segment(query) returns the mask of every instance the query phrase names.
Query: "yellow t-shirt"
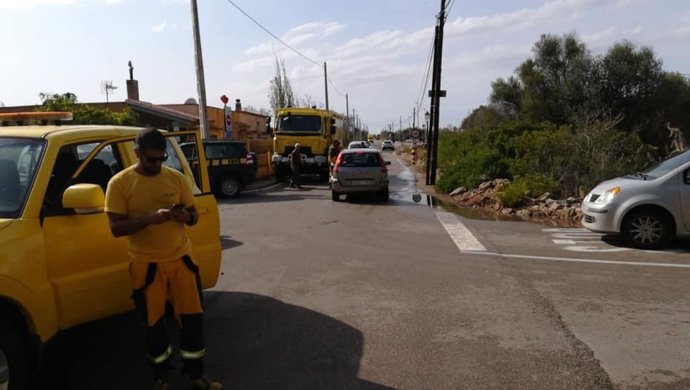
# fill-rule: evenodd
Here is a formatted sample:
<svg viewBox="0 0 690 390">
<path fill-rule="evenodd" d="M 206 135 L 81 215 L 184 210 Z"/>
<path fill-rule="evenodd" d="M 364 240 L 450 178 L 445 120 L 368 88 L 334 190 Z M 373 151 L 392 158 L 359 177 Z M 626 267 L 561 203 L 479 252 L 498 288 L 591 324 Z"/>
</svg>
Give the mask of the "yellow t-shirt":
<svg viewBox="0 0 690 390">
<path fill-rule="evenodd" d="M 147 176 L 137 173 L 132 166 L 115 175 L 109 182 L 106 193 L 105 211 L 120 214 L 126 215 L 130 218 L 136 218 L 156 211 L 161 208 L 169 208 L 174 204 L 183 204 L 187 207 L 194 205 L 194 198 L 187 181 L 181 173 L 163 165 L 160 174 L 153 176 Z M 176 221 L 169 221 L 161 224 L 151 224 L 139 231 L 127 236 L 129 245 L 129 256 L 136 261 L 161 262 L 177 260 L 184 255 L 191 253 L 191 243 L 186 234 L 184 224 Z"/>
</svg>

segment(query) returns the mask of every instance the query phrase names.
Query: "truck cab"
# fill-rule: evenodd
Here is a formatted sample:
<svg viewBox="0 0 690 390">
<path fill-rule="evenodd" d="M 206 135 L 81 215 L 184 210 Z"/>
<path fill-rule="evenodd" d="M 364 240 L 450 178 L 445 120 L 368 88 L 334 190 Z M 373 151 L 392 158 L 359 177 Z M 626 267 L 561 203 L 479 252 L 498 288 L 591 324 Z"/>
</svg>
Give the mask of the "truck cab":
<svg viewBox="0 0 690 390">
<path fill-rule="evenodd" d="M 294 145 L 299 142 L 302 155 L 302 174 L 319 174 L 321 181 L 327 181 L 329 176 L 329 165 L 327 153 L 329 147 L 337 136 L 337 131 L 340 127 L 338 121 L 342 122 L 339 115 L 329 111 L 313 108 L 285 108 L 278 111 L 276 116 L 275 129 L 272 129 L 273 135 L 273 150 L 272 163 L 277 181 L 281 183 L 291 172 L 289 158 L 290 153 L 294 150 Z"/>
</svg>

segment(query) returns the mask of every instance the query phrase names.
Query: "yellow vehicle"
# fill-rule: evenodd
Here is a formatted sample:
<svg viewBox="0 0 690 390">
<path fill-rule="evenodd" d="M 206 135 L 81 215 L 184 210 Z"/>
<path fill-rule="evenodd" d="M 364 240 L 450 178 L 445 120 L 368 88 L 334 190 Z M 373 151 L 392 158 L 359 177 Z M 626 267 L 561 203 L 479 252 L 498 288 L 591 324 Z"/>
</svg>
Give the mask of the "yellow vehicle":
<svg viewBox="0 0 690 390">
<path fill-rule="evenodd" d="M 369 143 L 373 143 L 374 142 L 376 138 L 373 134 L 369 134 L 368 137 L 368 141 Z"/>
<path fill-rule="evenodd" d="M 8 383 L 10 389 L 23 389 L 38 360 L 41 345 L 60 331 L 90 321 L 133 309 L 128 271 L 127 242 L 125 238 L 113 238 L 104 210 L 104 191 L 111 176 L 119 170 L 135 163 L 134 140 L 139 128 L 111 126 L 6 126 L 5 120 L 17 121 L 17 115 L 0 114 L 0 183 L 0 337 L 0 389 L 5 389 Z M 203 288 L 214 287 L 219 274 L 221 255 L 219 236 L 220 228 L 218 209 L 210 188 L 207 169 L 198 169 L 193 173 L 176 141 L 181 138 L 196 140 L 202 161 L 206 159 L 197 131 L 167 133 L 169 159 L 165 164 L 181 171 L 193 187 L 200 216 L 199 223 L 188 230 L 193 246 L 194 256 L 202 271 Z"/>
<path fill-rule="evenodd" d="M 281 182 L 290 175 L 290 168 L 289 155 L 294 148 L 295 143 L 299 143 L 302 156 L 302 174 L 318 174 L 323 182 L 328 180 L 330 170 L 327 153 L 329 147 L 335 138 L 344 143 L 344 131 L 342 127 L 342 116 L 330 111 L 313 108 L 299 108 L 287 107 L 279 110 L 276 115 L 275 129 L 272 129 L 273 135 L 273 150 L 272 163 L 277 181 Z"/>
</svg>

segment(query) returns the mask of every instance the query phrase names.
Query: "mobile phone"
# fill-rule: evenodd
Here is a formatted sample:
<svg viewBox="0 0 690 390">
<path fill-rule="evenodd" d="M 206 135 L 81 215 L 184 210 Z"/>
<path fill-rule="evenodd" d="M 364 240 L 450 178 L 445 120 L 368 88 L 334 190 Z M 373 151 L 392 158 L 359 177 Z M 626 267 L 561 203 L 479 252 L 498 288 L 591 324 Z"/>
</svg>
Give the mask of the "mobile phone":
<svg viewBox="0 0 690 390">
<path fill-rule="evenodd" d="M 184 204 L 173 204 L 170 209 L 172 211 L 178 211 L 186 207 L 185 206 Z"/>
</svg>

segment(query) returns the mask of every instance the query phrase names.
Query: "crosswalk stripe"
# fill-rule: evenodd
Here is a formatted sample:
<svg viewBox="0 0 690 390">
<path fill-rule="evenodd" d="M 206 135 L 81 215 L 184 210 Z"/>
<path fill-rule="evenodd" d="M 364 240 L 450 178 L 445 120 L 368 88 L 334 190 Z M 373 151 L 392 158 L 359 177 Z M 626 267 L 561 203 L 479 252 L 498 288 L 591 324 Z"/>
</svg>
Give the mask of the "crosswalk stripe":
<svg viewBox="0 0 690 390">
<path fill-rule="evenodd" d="M 481 244 L 464 224 L 460 221 L 456 215 L 447 212 L 435 211 L 436 216 L 449 235 L 461 252 L 464 251 L 486 251 L 486 248 Z"/>
</svg>

